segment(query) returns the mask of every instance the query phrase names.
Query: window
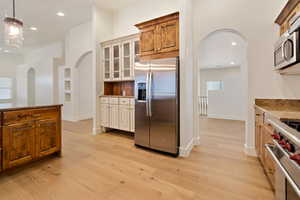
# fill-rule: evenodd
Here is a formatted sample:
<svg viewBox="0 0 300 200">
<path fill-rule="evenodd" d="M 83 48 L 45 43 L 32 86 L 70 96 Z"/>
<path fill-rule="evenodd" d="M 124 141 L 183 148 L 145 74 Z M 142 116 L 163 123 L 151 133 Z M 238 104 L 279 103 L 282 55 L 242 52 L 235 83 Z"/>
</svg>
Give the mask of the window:
<svg viewBox="0 0 300 200">
<path fill-rule="evenodd" d="M 0 77 L 0 101 L 5 101 L 10 102 L 8 101 L 12 100 L 13 96 L 12 87 L 13 89 L 13 82 L 12 78 L 10 78 Z"/>
<path fill-rule="evenodd" d="M 207 81 L 207 91 L 216 91 L 223 90 L 223 82 L 221 81 Z"/>
</svg>

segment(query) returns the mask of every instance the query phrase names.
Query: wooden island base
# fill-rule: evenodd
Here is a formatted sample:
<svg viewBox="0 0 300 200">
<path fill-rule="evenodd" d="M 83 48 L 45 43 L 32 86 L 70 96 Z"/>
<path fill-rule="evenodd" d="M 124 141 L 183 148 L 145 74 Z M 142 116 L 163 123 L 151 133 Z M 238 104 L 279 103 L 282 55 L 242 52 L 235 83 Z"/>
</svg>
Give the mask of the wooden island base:
<svg viewBox="0 0 300 200">
<path fill-rule="evenodd" d="M 61 105 L 52 105 L 50 106 L 40 106 L 16 108 L 6 108 L 0 109 L 0 153 L 0 173 L 5 171 L 40 159 L 52 154 L 61 155 Z"/>
</svg>

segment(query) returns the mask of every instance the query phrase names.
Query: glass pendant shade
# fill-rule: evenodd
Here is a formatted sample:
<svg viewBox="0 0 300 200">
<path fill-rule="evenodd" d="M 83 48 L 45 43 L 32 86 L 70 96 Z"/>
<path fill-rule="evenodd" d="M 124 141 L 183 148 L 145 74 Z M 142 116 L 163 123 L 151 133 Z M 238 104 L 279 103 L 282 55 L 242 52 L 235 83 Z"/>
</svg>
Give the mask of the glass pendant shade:
<svg viewBox="0 0 300 200">
<path fill-rule="evenodd" d="M 6 17 L 4 20 L 4 37 L 6 45 L 18 48 L 22 46 L 23 44 L 24 37 L 23 36 L 23 22 L 15 18 Z"/>
</svg>

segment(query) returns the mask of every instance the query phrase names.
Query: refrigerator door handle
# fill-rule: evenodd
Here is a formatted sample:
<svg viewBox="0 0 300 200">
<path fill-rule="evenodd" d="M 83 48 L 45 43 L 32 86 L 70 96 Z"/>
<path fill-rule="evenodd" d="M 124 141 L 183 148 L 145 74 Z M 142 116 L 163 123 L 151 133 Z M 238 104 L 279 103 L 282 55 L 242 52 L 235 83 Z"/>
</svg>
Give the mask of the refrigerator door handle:
<svg viewBox="0 0 300 200">
<path fill-rule="evenodd" d="M 149 104 L 148 102 L 149 106 L 149 110 L 148 114 L 149 112 L 149 117 L 152 117 L 152 82 L 153 74 L 151 71 L 149 74 Z"/>
<path fill-rule="evenodd" d="M 149 72 L 147 72 L 146 79 L 146 115 L 148 118 L 149 114 Z"/>
</svg>

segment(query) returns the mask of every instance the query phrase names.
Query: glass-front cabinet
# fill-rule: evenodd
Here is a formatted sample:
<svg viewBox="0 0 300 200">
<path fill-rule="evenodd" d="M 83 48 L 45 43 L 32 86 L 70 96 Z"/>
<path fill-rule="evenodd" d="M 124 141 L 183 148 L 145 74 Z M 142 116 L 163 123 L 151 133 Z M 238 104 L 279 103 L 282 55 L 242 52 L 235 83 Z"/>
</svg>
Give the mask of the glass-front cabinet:
<svg viewBox="0 0 300 200">
<path fill-rule="evenodd" d="M 104 56 L 103 54 L 104 60 L 104 80 L 106 81 L 110 81 L 111 79 L 111 46 L 107 46 L 103 48 L 103 50 Z"/>
<path fill-rule="evenodd" d="M 132 69 L 132 61 L 133 63 L 132 56 L 132 43 L 131 41 L 127 41 L 122 43 L 122 53 L 123 58 L 122 78 L 124 80 L 131 80 L 133 76 Z"/>
<path fill-rule="evenodd" d="M 139 61 L 139 39 L 138 35 L 132 35 L 130 36 L 113 40 L 102 43 L 103 61 L 104 81 L 129 81 L 134 80 L 134 71 L 135 63 Z"/>
<path fill-rule="evenodd" d="M 117 44 L 113 45 L 113 67 L 112 76 L 113 74 L 112 80 L 120 80 L 121 78 L 121 51 L 120 44 Z"/>
</svg>

